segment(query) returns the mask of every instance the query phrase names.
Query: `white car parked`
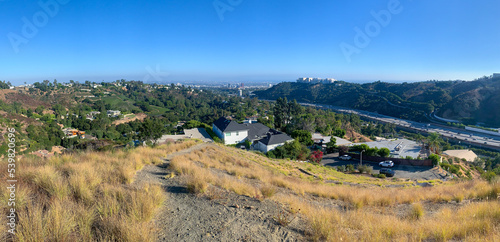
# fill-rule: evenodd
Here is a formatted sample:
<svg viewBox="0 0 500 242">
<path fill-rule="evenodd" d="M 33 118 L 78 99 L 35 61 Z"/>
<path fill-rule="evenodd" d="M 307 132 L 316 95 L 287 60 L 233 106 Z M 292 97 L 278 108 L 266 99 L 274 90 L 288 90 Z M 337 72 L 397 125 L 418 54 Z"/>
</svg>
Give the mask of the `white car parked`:
<svg viewBox="0 0 500 242">
<path fill-rule="evenodd" d="M 344 160 L 349 160 L 352 158 L 348 155 L 343 155 L 339 157 L 339 159 Z"/>
<path fill-rule="evenodd" d="M 390 168 L 394 166 L 394 165 L 393 161 L 388 160 L 386 161 L 381 162 L 378 164 L 382 167 L 388 167 Z"/>
</svg>

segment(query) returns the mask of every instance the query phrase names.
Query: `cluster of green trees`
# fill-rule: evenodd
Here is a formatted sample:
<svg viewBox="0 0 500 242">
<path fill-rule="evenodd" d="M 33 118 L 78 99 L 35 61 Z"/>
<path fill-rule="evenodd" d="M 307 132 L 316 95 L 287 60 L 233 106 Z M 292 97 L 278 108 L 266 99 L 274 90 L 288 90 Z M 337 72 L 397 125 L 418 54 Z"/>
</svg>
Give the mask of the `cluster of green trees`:
<svg viewBox="0 0 500 242">
<path fill-rule="evenodd" d="M 376 147 L 371 148 L 367 145 L 365 144 L 361 144 L 359 145 L 355 145 L 350 147 L 349 150 L 350 151 L 360 152 L 363 151 L 363 155 L 370 156 L 376 156 L 385 157 L 389 157 L 390 153 L 390 150 L 387 148 L 380 148 L 380 149 Z"/>
<path fill-rule="evenodd" d="M 367 136 L 371 138 L 371 139 L 375 139 L 375 136 L 381 136 L 385 135 L 390 136 L 396 134 L 396 125 L 394 124 L 380 123 L 368 122 L 367 124 L 362 126 L 361 131 L 362 134 Z"/>
<path fill-rule="evenodd" d="M 361 131 L 362 121 L 358 115 L 340 114 L 327 110 L 318 109 L 309 106 L 305 107 L 298 104 L 296 100 L 288 101 L 287 98 L 278 98 L 273 108 L 274 126 L 271 126 L 294 136 L 294 131 L 305 132 L 317 132 L 329 136 L 331 135 L 341 137 L 345 137 L 346 131 L 350 129 L 359 132 Z"/>
<path fill-rule="evenodd" d="M 0 101 L 0 109 L 25 115 L 31 118 L 37 118 L 46 124 L 59 123 L 67 127 L 75 128 L 99 139 L 107 139 L 122 143 L 127 143 L 133 140 L 155 140 L 163 134 L 174 133 L 179 133 L 183 127 L 174 128 L 179 120 L 194 120 L 188 126 L 205 127 L 209 133 L 215 136 L 207 123 L 211 123 L 222 116 L 234 116 L 241 121 L 249 116 L 259 115 L 259 120 L 266 122 L 273 122 L 272 116 L 265 115 L 271 110 L 271 104 L 267 102 L 262 102 L 255 99 L 245 99 L 235 96 L 230 97 L 220 95 L 207 91 L 198 90 L 188 87 L 171 85 L 162 88 L 157 85 L 146 85 L 141 82 L 122 80 L 118 82 L 122 87 L 116 87 L 108 83 L 101 83 L 105 88 L 113 94 L 110 98 L 88 98 L 82 99 L 74 96 L 75 104 L 70 105 L 54 104 L 50 109 L 55 114 L 43 114 L 45 109 L 42 105 L 35 110 L 25 110 L 20 103 L 8 104 Z M 64 135 L 60 132 L 53 132 L 53 136 L 40 132 L 36 132 L 29 138 L 41 147 L 47 148 L 56 145 L 62 145 L 66 147 L 73 147 L 82 141 L 76 139 L 64 139 Z M 118 118 L 109 118 L 105 112 L 110 109 L 125 112 L 146 112 L 150 117 L 143 122 L 135 121 L 113 126 L 112 122 Z M 55 92 L 60 83 L 44 81 L 36 84 L 34 89 L 39 91 L 34 93 L 37 98 L 43 98 L 40 92 Z M 84 84 L 74 83 L 73 89 L 90 86 L 90 82 Z M 101 114 L 94 114 L 92 121 L 85 116 L 92 111 L 99 111 Z M 30 130 L 45 129 L 34 125 Z M 129 102 L 132 106 L 122 105 Z M 59 138 L 55 139 L 51 136 Z"/>
<path fill-rule="evenodd" d="M 0 82 L 0 89 L 9 89 L 10 87 L 11 86 L 12 86 L 10 82 L 5 82 L 5 80 L 1 81 Z"/>
<path fill-rule="evenodd" d="M 267 156 L 271 158 L 285 159 L 300 160 L 307 160 L 310 155 L 311 151 L 304 145 L 299 142 L 298 140 L 294 140 L 294 141 L 286 143 L 285 145 L 277 147 L 276 149 L 272 150 L 267 153 Z"/>
<path fill-rule="evenodd" d="M 53 146 L 59 146 L 63 144 L 63 140 L 64 134 L 61 130 L 59 126 L 54 122 L 46 123 L 40 126 L 36 125 L 28 125 L 26 128 L 26 132 L 30 140 L 27 148 L 31 150 L 37 150 L 42 149 L 51 150 Z"/>
<path fill-rule="evenodd" d="M 497 108 L 500 104 L 498 96 L 500 92 L 500 85 L 497 80 L 487 77 L 483 77 L 472 82 L 456 81 L 434 81 L 407 83 L 388 83 L 379 81 L 371 83 L 359 84 L 339 81 L 333 84 L 315 84 L 283 82 L 269 89 L 255 92 L 261 99 L 275 100 L 281 97 L 294 98 L 301 102 L 333 105 L 376 112 L 390 116 L 424 122 L 427 121 L 426 114 L 436 111 L 438 115 L 447 114 L 447 118 L 457 119 L 462 116 L 461 121 L 466 124 L 473 124 L 480 122 L 496 127 L 500 122 L 500 110 Z M 478 92 L 482 95 L 473 95 Z"/>
</svg>

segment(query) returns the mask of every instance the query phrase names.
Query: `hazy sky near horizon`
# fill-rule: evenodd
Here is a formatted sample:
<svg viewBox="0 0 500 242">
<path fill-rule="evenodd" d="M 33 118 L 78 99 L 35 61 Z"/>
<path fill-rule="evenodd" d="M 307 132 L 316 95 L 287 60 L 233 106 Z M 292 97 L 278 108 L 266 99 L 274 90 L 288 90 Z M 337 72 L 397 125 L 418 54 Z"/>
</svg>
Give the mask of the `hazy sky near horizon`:
<svg viewBox="0 0 500 242">
<path fill-rule="evenodd" d="M 151 81 L 216 80 L 226 81 L 279 80 L 294 80 L 299 77 L 327 77 L 350 81 L 420 81 L 432 79 L 444 80 L 457 79 L 470 80 L 500 71 L 500 2 L 492 0 L 463 1 L 409 0 L 346 1 L 317 0 L 313 1 L 283 0 L 167 0 L 160 1 L 68 0 L 0 0 L 0 79 L 17 84 L 56 79 L 61 82 L 74 81 L 112 81 L 119 79 Z"/>
</svg>

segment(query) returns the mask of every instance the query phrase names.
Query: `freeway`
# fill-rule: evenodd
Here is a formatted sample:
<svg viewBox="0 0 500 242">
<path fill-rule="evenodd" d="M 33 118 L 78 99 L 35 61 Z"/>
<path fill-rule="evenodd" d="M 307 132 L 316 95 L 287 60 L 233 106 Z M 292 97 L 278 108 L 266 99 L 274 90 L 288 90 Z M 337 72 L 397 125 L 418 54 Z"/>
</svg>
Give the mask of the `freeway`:
<svg viewBox="0 0 500 242">
<path fill-rule="evenodd" d="M 386 123 L 394 124 L 399 127 L 419 132 L 427 133 L 431 133 L 435 132 L 448 139 L 453 140 L 461 144 L 467 144 L 475 147 L 492 149 L 500 151 L 500 136 L 490 135 L 472 131 L 433 124 L 427 124 L 391 117 L 366 111 L 345 108 L 336 106 L 305 103 L 300 103 L 301 105 L 322 108 L 331 109 L 339 112 L 346 113 L 356 114 L 362 117 L 381 122 Z"/>
</svg>

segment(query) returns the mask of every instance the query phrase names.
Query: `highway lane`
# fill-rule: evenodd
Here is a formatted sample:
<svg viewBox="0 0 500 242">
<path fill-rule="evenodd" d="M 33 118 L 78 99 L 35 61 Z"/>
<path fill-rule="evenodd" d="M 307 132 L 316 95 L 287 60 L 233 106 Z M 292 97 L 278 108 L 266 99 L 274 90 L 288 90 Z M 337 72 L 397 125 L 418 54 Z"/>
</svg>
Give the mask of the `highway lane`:
<svg viewBox="0 0 500 242">
<path fill-rule="evenodd" d="M 488 148 L 498 150 L 500 151 L 500 134 L 497 136 L 462 129 L 452 128 L 448 128 L 438 125 L 421 123 L 387 116 L 366 111 L 350 109 L 336 106 L 305 103 L 300 103 L 300 105 L 331 109 L 339 112 L 356 114 L 363 117 L 385 123 L 395 124 L 396 126 L 416 131 L 427 133 L 431 133 L 435 132 L 446 138 L 456 141 L 460 143 L 472 145 L 481 148 Z"/>
</svg>

